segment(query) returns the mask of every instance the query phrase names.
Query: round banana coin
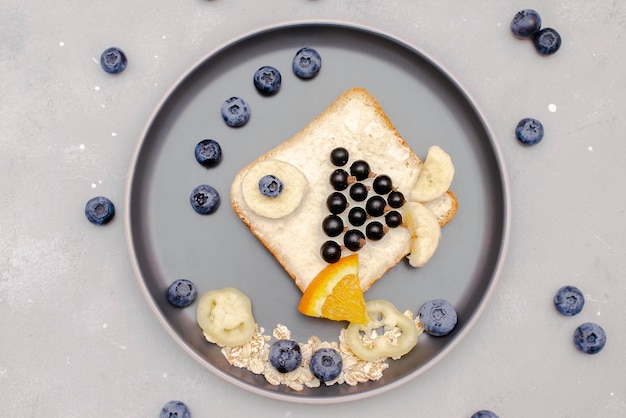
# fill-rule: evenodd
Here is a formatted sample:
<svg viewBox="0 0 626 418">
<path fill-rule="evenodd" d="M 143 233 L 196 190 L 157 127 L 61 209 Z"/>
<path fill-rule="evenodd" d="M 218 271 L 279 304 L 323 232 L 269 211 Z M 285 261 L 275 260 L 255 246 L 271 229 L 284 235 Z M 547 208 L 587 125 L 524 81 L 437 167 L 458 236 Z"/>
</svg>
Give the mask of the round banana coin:
<svg viewBox="0 0 626 418">
<path fill-rule="evenodd" d="M 242 194 L 247 205 L 257 214 L 264 217 L 275 219 L 281 218 L 288 215 L 294 211 L 299 207 L 308 188 L 308 182 L 306 177 L 298 168 L 291 164 L 280 160 L 266 160 L 258 163 L 249 170 L 242 182 Z M 276 197 L 270 197 L 263 194 L 260 189 L 259 184 L 259 180 L 268 175 L 274 176 L 282 182 L 282 191 Z"/>
</svg>

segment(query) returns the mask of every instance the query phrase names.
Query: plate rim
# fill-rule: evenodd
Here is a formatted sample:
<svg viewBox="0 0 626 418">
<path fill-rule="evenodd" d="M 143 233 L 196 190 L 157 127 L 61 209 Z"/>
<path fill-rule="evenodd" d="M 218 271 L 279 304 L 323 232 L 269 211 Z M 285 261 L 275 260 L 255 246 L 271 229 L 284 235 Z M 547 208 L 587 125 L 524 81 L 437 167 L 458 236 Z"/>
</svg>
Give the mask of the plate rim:
<svg viewBox="0 0 626 418">
<path fill-rule="evenodd" d="M 358 400 L 380 394 L 396 388 L 424 373 L 436 364 L 435 360 L 446 355 L 457 346 L 474 326 L 485 310 L 496 288 L 502 274 L 509 246 L 511 227 L 511 208 L 510 181 L 501 147 L 485 113 L 460 80 L 440 61 L 417 47 L 414 43 L 400 36 L 371 26 L 338 19 L 298 19 L 258 27 L 221 43 L 206 53 L 179 75 L 154 106 L 140 134 L 131 156 L 124 194 L 124 225 L 127 248 L 134 275 L 147 302 L 153 313 L 170 336 L 189 355 L 216 375 L 240 388 L 271 399 L 303 404 L 334 404 Z M 184 82 L 208 60 L 235 45 L 266 33 L 305 27 L 326 27 L 361 32 L 384 39 L 403 47 L 427 62 L 450 82 L 474 111 L 487 135 L 495 157 L 495 161 L 501 179 L 500 190 L 503 198 L 502 231 L 494 271 L 477 307 L 469 318 L 460 333 L 431 359 L 419 368 L 419 373 L 412 371 L 401 377 L 382 386 L 356 393 L 325 396 L 297 396 L 293 394 L 268 390 L 237 378 L 208 363 L 206 359 L 184 344 L 177 332 L 167 320 L 152 299 L 152 295 L 146 285 L 140 268 L 133 238 L 131 219 L 132 203 L 132 187 L 135 179 L 138 160 L 146 143 L 146 137 L 169 99 Z"/>
</svg>

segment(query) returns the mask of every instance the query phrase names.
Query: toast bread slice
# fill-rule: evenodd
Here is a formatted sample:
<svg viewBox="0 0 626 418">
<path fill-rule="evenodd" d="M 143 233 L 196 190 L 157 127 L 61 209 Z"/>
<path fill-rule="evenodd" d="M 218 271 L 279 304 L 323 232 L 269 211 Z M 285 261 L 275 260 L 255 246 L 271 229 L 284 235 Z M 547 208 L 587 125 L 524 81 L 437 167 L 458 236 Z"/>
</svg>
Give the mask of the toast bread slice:
<svg viewBox="0 0 626 418">
<path fill-rule="evenodd" d="M 234 211 L 256 237 L 263 243 L 294 281 L 302 292 L 322 269 L 328 265 L 320 255 L 321 244 L 330 239 L 322 230 L 322 221 L 329 213 L 326 203 L 328 195 L 334 191 L 329 181 L 330 174 L 335 169 L 330 160 L 330 152 L 337 147 L 347 148 L 351 159 L 343 169 L 348 170 L 352 161 L 359 159 L 367 161 L 374 173 L 387 175 L 391 177 L 395 189 L 408 196 L 423 163 L 394 127 L 376 99 L 364 89 L 356 87 L 345 92 L 323 112 L 293 137 L 264 154 L 246 166 L 235 176 L 231 188 L 231 203 Z M 246 200 L 244 183 L 247 175 L 261 163 L 268 164 L 273 162 L 286 163 L 298 169 L 306 179 L 307 186 L 294 210 L 275 218 L 261 215 L 253 210 Z M 400 226 L 389 230 L 380 241 L 369 240 L 359 251 L 359 275 L 362 291 L 367 290 L 388 270 L 399 262 L 409 253 L 411 234 L 406 227 Z M 429 203 L 442 227 L 455 216 L 457 205 L 456 197 L 450 192 L 435 201 Z M 285 188 L 289 188 L 289 179 L 283 179 Z M 343 248 L 343 255 L 350 254 L 349 250 Z M 268 200 L 268 209 L 274 203 Z"/>
</svg>

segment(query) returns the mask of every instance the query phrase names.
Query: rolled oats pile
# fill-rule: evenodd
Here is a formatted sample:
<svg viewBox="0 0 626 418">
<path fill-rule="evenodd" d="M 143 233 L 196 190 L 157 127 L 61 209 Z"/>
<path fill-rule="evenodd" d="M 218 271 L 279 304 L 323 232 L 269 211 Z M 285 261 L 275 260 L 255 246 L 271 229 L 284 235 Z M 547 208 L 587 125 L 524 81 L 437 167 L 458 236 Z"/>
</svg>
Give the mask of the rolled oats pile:
<svg viewBox="0 0 626 418">
<path fill-rule="evenodd" d="M 268 383 L 275 385 L 285 385 L 294 390 L 301 391 L 306 387 L 310 388 L 319 387 L 322 382 L 315 377 L 309 368 L 310 357 L 321 348 L 331 348 L 337 350 L 341 355 L 343 362 L 342 371 L 336 379 L 324 382 L 328 386 L 345 383 L 351 386 L 355 386 L 359 383 L 379 380 L 383 375 L 383 371 L 389 367 L 386 356 L 373 361 L 360 360 L 352 351 L 346 341 L 346 329 L 342 329 L 339 336 L 339 343 L 322 341 L 317 336 L 311 336 L 306 343 L 300 343 L 302 362 L 295 370 L 285 373 L 281 373 L 272 366 L 269 360 L 269 352 L 272 339 L 279 340 L 286 340 L 291 339 L 291 332 L 285 325 L 279 324 L 275 327 L 271 335 L 264 335 L 265 330 L 257 324 L 254 334 L 248 342 L 241 346 L 233 347 L 222 347 L 221 351 L 229 363 L 235 367 L 244 368 L 255 374 L 264 376 Z M 363 335 L 362 340 L 364 345 L 371 343 L 377 338 L 385 338 L 389 344 L 394 344 L 402 334 L 398 328 L 384 329 L 382 334 Z M 408 310 L 403 313 L 414 322 L 420 334 L 423 330 L 418 318 L 413 316 L 412 312 Z"/>
</svg>

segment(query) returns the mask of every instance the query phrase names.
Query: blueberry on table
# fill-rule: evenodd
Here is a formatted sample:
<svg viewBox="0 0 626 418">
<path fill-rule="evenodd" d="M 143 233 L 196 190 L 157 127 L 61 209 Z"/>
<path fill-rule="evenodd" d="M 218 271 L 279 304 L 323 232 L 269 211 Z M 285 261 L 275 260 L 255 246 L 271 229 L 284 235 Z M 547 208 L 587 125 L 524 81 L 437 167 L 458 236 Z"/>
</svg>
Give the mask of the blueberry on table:
<svg viewBox="0 0 626 418">
<path fill-rule="evenodd" d="M 336 379 L 342 371 L 343 363 L 342 357 L 337 350 L 330 348 L 320 348 L 311 356 L 309 365 L 310 370 L 317 379 L 324 382 Z"/>
<path fill-rule="evenodd" d="M 536 119 L 532 118 L 525 118 L 520 120 L 515 129 L 515 134 L 517 138 L 523 145 L 530 146 L 534 145 L 540 142 L 544 135 L 544 128 L 541 122 Z"/>
<path fill-rule="evenodd" d="M 92 223 L 96 225 L 104 225 L 110 222 L 113 218 L 115 214 L 115 207 L 111 200 L 102 196 L 98 196 L 91 199 L 86 203 L 84 211 L 87 219 Z"/>
<path fill-rule="evenodd" d="M 195 148 L 194 153 L 196 160 L 202 165 L 206 167 L 212 167 L 218 164 L 221 160 L 222 156 L 222 152 L 220 144 L 216 141 L 212 139 L 204 139 L 197 144 Z"/>
<path fill-rule="evenodd" d="M 109 73 L 115 74 L 121 72 L 126 68 L 127 64 L 127 58 L 123 51 L 116 47 L 110 47 L 102 52 L 100 59 L 100 63 L 103 70 Z"/>
<path fill-rule="evenodd" d="M 489 410 L 481 410 L 476 412 L 470 417 L 473 418 L 500 418 L 495 413 Z"/>
<path fill-rule="evenodd" d="M 221 114 L 223 119 L 228 126 L 235 127 L 241 127 L 249 121 L 251 114 L 248 104 L 241 98 L 237 97 L 232 97 L 226 100 L 225 100 L 221 107 Z"/>
<path fill-rule="evenodd" d="M 197 289 L 194 283 L 186 279 L 178 279 L 171 283 L 167 291 L 167 296 L 168 300 L 172 305 L 183 308 L 188 306 L 192 304 L 195 299 L 197 295 Z"/>
<path fill-rule="evenodd" d="M 216 189 L 209 185 L 202 184 L 194 188 L 190 196 L 190 202 L 192 207 L 197 213 L 204 214 L 213 214 L 217 209 L 220 202 L 220 196 Z"/>
<path fill-rule="evenodd" d="M 269 363 L 281 373 L 286 373 L 294 370 L 299 367 L 302 361 L 302 357 L 300 345 L 296 341 L 284 339 L 286 340 L 278 340 L 270 346 L 269 355 Z"/>
<path fill-rule="evenodd" d="M 510 28 L 514 36 L 521 38 L 530 38 L 540 30 L 542 21 L 538 12 L 532 9 L 524 9 L 517 12 L 510 24 Z"/>
<path fill-rule="evenodd" d="M 536 49 L 539 54 L 544 55 L 551 55 L 557 52 L 561 45 L 561 38 L 559 33 L 555 30 L 551 28 L 546 28 L 541 30 L 534 35 L 533 42 Z"/>
<path fill-rule="evenodd" d="M 164 405 L 159 415 L 159 418 L 170 418 L 174 417 L 179 418 L 191 418 L 192 416 L 190 411 L 186 404 L 180 401 L 170 401 Z"/>
<path fill-rule="evenodd" d="M 320 71 L 322 63 L 320 54 L 315 49 L 307 47 L 304 47 L 297 51 L 292 61 L 292 69 L 295 75 L 304 79 L 309 79 L 315 77 Z"/>
<path fill-rule="evenodd" d="M 426 333 L 433 336 L 443 336 L 449 334 L 455 327 L 457 323 L 457 313 L 453 306 L 447 301 L 443 299 L 435 299 L 427 302 L 422 306 L 419 312 L 420 323 L 421 323 Z"/>
<path fill-rule="evenodd" d="M 554 304 L 557 310 L 562 314 L 568 316 L 572 316 L 580 313 L 583 308 L 585 301 L 584 296 L 578 287 L 568 285 L 560 288 L 557 292 L 554 298 Z"/>
<path fill-rule="evenodd" d="M 275 68 L 271 66 L 263 66 L 257 70 L 254 74 L 253 78 L 253 82 L 256 89 L 261 93 L 265 95 L 272 95 L 276 94 L 279 90 L 281 86 L 282 77 L 280 72 Z"/>
<path fill-rule="evenodd" d="M 575 329 L 573 340 L 577 348 L 584 353 L 591 354 L 595 354 L 601 351 L 604 347 L 606 343 L 606 334 L 603 328 L 599 324 L 588 322 L 582 324 Z"/>
</svg>

